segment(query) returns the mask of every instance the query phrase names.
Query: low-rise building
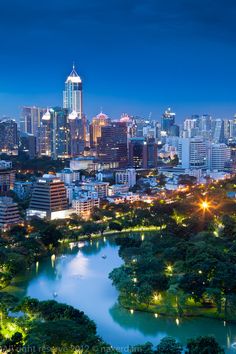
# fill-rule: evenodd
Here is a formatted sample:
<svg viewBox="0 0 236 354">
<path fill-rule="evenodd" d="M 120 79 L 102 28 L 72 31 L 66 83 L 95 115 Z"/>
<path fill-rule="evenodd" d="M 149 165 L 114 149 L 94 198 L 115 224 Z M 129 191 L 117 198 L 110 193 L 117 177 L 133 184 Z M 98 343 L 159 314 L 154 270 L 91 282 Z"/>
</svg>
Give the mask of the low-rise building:
<svg viewBox="0 0 236 354">
<path fill-rule="evenodd" d="M 26 199 L 30 197 L 32 193 L 33 185 L 33 183 L 31 182 L 21 182 L 19 181 L 14 183 L 14 191 L 18 197 L 18 198 L 22 199 Z"/>
<path fill-rule="evenodd" d="M 95 207 L 99 207 L 100 203 L 99 198 L 90 198 L 83 197 L 76 199 L 72 200 L 72 206 L 76 213 L 77 214 L 82 217 L 82 218 L 87 219 L 90 217 L 92 212 Z"/>
<path fill-rule="evenodd" d="M 6 230 L 14 226 L 19 224 L 21 220 L 17 203 L 13 202 L 13 199 L 8 197 L 1 197 L 0 200 L 0 228 L 4 230 Z"/>
<path fill-rule="evenodd" d="M 109 183 L 107 182 L 92 181 L 90 182 L 82 182 L 81 184 L 81 188 L 82 190 L 86 190 L 92 192 L 97 192 L 98 194 L 98 198 L 99 198 L 103 199 L 107 197 L 108 193 L 108 189 Z"/>
<path fill-rule="evenodd" d="M 136 170 L 133 168 L 130 169 L 122 170 L 116 172 L 115 174 L 115 178 L 116 184 L 128 184 L 129 187 L 133 187 L 136 183 Z"/>
<path fill-rule="evenodd" d="M 114 195 L 127 193 L 129 190 L 129 188 L 128 184 L 115 184 L 108 187 L 108 196 L 112 196 Z"/>
<path fill-rule="evenodd" d="M 76 170 L 73 170 L 69 168 L 64 168 L 64 169 L 56 174 L 58 178 L 67 185 L 69 185 L 73 183 L 78 182 L 80 178 L 80 172 Z"/>
<path fill-rule="evenodd" d="M 123 194 L 115 195 L 111 197 L 108 197 L 107 199 L 109 203 L 119 204 L 124 203 L 132 203 L 140 200 L 140 196 L 141 195 L 130 192 L 129 193 Z"/>
</svg>

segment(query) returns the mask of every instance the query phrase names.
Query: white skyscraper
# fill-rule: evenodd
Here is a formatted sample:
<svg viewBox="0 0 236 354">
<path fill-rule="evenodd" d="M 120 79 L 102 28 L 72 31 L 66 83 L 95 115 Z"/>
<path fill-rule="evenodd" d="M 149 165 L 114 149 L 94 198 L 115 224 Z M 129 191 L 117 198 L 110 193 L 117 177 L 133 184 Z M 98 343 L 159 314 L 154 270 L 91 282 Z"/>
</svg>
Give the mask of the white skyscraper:
<svg viewBox="0 0 236 354">
<path fill-rule="evenodd" d="M 193 169 L 197 169 L 206 167 L 207 163 L 207 150 L 205 141 L 201 138 L 180 138 L 179 140 L 178 153 L 180 164 L 182 168 Z"/>
<path fill-rule="evenodd" d="M 63 108 L 65 108 L 69 110 L 69 112 L 75 112 L 79 118 L 82 118 L 83 109 L 82 106 L 82 81 L 80 77 L 77 73 L 75 69 L 75 66 L 73 64 L 73 68 L 65 83 L 65 89 L 63 92 Z"/>
</svg>

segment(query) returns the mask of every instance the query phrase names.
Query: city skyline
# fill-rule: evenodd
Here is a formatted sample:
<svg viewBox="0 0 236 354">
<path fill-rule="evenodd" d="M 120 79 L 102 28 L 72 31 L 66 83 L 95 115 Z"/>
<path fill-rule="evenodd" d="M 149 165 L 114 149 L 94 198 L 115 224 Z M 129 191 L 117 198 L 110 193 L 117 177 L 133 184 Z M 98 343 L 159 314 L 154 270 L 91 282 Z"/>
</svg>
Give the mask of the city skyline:
<svg viewBox="0 0 236 354">
<path fill-rule="evenodd" d="M 12 13 L 10 4 L 1 4 L 1 21 L 2 54 L 0 58 L 0 115 L 12 116 L 18 120 L 20 113 L 20 106 L 29 106 L 33 105 L 45 107 L 62 105 L 62 92 L 65 80 L 71 69 L 73 60 L 84 85 L 84 112 L 90 119 L 99 112 L 100 108 L 112 118 L 118 118 L 122 112 L 148 117 L 151 111 L 153 119 L 158 119 L 166 108 L 170 106 L 176 113 L 178 123 L 191 114 L 208 113 L 221 118 L 231 118 L 236 110 L 234 104 L 236 96 L 234 88 L 235 67 L 234 62 L 235 53 L 234 42 L 235 33 L 234 22 L 236 4 L 229 0 L 224 3 L 220 0 L 214 1 L 191 1 L 191 5 L 182 0 L 178 2 L 168 1 L 149 1 L 144 4 L 139 1 L 98 2 L 94 0 L 88 4 L 72 1 L 66 5 L 60 1 L 37 5 L 27 1 L 22 2 L 14 1 L 14 12 Z"/>
</svg>

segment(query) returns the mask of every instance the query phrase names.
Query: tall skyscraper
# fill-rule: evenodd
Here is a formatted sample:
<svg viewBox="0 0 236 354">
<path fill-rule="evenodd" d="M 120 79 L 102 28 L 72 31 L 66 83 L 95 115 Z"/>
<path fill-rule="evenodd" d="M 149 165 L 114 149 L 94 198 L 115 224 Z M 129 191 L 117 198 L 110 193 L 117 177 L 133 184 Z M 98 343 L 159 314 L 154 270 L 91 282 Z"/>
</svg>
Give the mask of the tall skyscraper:
<svg viewBox="0 0 236 354">
<path fill-rule="evenodd" d="M 124 122 L 113 122 L 109 125 L 101 127 L 101 136 L 98 140 L 98 155 L 102 162 L 118 162 L 120 167 L 125 167 L 127 164 L 127 124 Z"/>
<path fill-rule="evenodd" d="M 77 113 L 79 118 L 82 118 L 83 111 L 82 98 L 82 81 L 80 77 L 77 73 L 75 69 L 75 68 L 74 64 L 73 67 L 72 71 L 68 77 L 67 78 L 65 84 L 65 89 L 63 93 L 63 108 L 67 108 L 70 113 L 74 111 Z"/>
<path fill-rule="evenodd" d="M 102 112 L 101 111 L 98 115 L 93 118 L 92 123 L 91 123 L 89 128 L 90 132 L 90 147 L 92 148 L 96 148 L 97 146 L 98 138 L 102 137 L 101 136 L 101 133 L 102 127 L 109 125 L 110 121 L 110 120 L 107 115 Z"/>
<path fill-rule="evenodd" d="M 2 152 L 15 155 L 18 154 L 18 139 L 17 124 L 14 120 L 7 118 L 0 121 L 0 152 Z"/>
<path fill-rule="evenodd" d="M 168 108 L 164 113 L 162 116 L 161 121 L 161 130 L 164 131 L 169 132 L 171 126 L 175 124 L 175 113 L 171 112 L 171 108 Z"/>
<path fill-rule="evenodd" d="M 146 140 L 142 137 L 135 137 L 130 139 L 129 144 L 129 165 L 134 168 L 147 168 L 147 159 L 148 161 L 147 152 L 147 144 Z"/>
<path fill-rule="evenodd" d="M 23 106 L 25 107 L 22 107 L 20 123 L 20 128 L 21 132 L 29 134 L 31 134 L 37 137 L 38 131 L 38 129 L 40 126 L 41 121 L 42 117 L 46 111 L 46 109 L 32 106 L 34 107 L 29 107 Z"/>
<path fill-rule="evenodd" d="M 70 155 L 70 132 L 68 120 L 68 111 L 67 109 L 63 109 L 60 107 L 55 107 L 51 109 L 50 108 L 51 120 L 51 155 L 53 159 L 62 158 L 68 158 Z"/>
<path fill-rule="evenodd" d="M 49 110 L 47 110 L 47 111 L 43 116 L 38 130 L 38 134 L 37 149 L 39 156 L 51 156 L 52 152 L 51 135 L 51 128 L 52 124 L 51 123 L 51 114 Z"/>
<path fill-rule="evenodd" d="M 70 154 L 73 158 L 74 157 L 81 155 L 83 153 L 86 143 L 85 139 L 86 133 L 86 119 L 85 117 L 79 118 L 77 113 L 74 111 L 68 115 L 68 120 L 70 135 Z"/>
</svg>

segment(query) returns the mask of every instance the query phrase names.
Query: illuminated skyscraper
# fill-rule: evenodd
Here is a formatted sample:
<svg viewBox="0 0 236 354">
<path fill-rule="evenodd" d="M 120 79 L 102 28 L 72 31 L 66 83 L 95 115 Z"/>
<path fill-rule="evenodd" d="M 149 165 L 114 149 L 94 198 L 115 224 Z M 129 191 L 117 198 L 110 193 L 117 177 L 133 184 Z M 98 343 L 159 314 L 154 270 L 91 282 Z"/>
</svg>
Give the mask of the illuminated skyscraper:
<svg viewBox="0 0 236 354">
<path fill-rule="evenodd" d="M 99 138 L 101 137 L 101 131 L 103 126 L 105 126 L 109 125 L 110 121 L 110 120 L 107 115 L 102 112 L 93 118 L 91 125 L 90 123 L 90 146 L 91 148 L 95 148 L 97 147 L 98 139 Z"/>
<path fill-rule="evenodd" d="M 65 89 L 63 92 L 63 108 L 64 108 L 68 109 L 70 113 L 71 112 L 75 111 L 78 115 L 79 118 L 82 118 L 83 109 L 82 104 L 82 81 L 75 69 L 75 67 L 73 64 L 73 68 L 65 83 Z"/>
<path fill-rule="evenodd" d="M 31 134 L 37 137 L 38 131 L 41 121 L 42 117 L 46 111 L 46 109 L 44 108 L 33 107 L 29 107 L 23 106 L 25 107 L 22 107 L 20 124 L 20 128 L 21 132 L 29 134 Z"/>
<path fill-rule="evenodd" d="M 171 126 L 175 124 L 175 113 L 171 112 L 171 110 L 169 107 L 164 113 L 162 116 L 161 123 L 161 127 L 162 131 L 167 131 L 165 132 L 169 133 L 170 129 Z"/>
<path fill-rule="evenodd" d="M 38 134 L 37 149 L 39 156 L 51 156 L 52 151 L 51 140 L 51 129 L 52 125 L 51 120 L 51 114 L 49 110 L 47 110 L 45 114 L 43 116 L 41 120 L 40 126 L 38 129 Z"/>
</svg>

